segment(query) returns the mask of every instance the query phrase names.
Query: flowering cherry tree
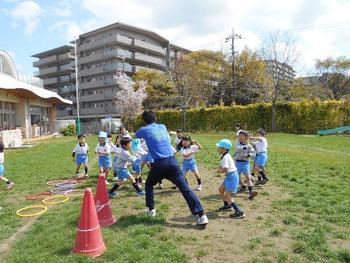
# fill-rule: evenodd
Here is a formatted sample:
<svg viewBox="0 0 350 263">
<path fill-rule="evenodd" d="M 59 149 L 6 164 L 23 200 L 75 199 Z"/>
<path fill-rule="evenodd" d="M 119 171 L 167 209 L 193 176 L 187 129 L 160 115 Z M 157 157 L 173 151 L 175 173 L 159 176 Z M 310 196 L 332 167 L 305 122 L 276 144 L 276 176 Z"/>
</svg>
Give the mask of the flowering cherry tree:
<svg viewBox="0 0 350 263">
<path fill-rule="evenodd" d="M 124 73 L 118 73 L 113 77 L 120 90 L 115 93 L 114 104 L 118 113 L 120 113 L 121 117 L 125 119 L 129 125 L 131 120 L 135 118 L 137 115 L 141 113 L 142 109 L 142 104 L 147 95 L 146 89 L 147 85 L 147 81 L 142 81 L 138 83 L 138 88 L 139 89 L 135 90 L 133 81 Z"/>
</svg>

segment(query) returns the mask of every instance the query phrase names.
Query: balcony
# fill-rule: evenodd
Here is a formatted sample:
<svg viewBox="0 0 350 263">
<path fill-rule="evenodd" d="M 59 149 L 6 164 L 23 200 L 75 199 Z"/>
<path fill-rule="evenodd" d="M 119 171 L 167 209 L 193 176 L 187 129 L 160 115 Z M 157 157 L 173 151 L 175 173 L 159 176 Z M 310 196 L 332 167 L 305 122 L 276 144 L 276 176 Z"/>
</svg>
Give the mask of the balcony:
<svg viewBox="0 0 350 263">
<path fill-rule="evenodd" d="M 88 115 L 105 114 L 111 113 L 115 113 L 117 111 L 112 107 L 98 107 L 94 108 L 82 108 L 81 110 L 81 114 Z"/>
<path fill-rule="evenodd" d="M 44 86 L 49 85 L 57 84 L 58 82 L 58 81 L 57 77 L 53 78 L 45 79 L 44 78 L 43 83 Z"/>
<path fill-rule="evenodd" d="M 80 50 L 78 51 L 84 51 L 88 50 L 95 49 L 108 45 L 112 45 L 116 43 L 119 43 L 127 45 L 132 45 L 132 39 L 129 38 L 121 35 L 113 35 L 115 36 L 110 36 L 102 39 L 79 45 L 78 49 Z"/>
<path fill-rule="evenodd" d="M 98 88 L 99 87 L 111 86 L 115 84 L 113 80 L 97 80 L 99 81 L 94 81 L 82 83 L 81 82 L 79 88 L 82 89 Z"/>
<path fill-rule="evenodd" d="M 104 71 L 107 72 L 119 71 L 123 70 L 123 63 L 119 62 L 117 64 L 113 64 L 107 65 L 104 66 Z M 134 72 L 134 67 L 131 65 L 127 63 L 124 63 L 124 68 L 125 72 Z"/>
<path fill-rule="evenodd" d="M 146 41 L 142 41 L 137 39 L 134 40 L 134 45 L 137 47 L 144 48 L 142 49 L 148 50 L 161 54 L 165 56 L 166 54 L 166 50 L 160 46 L 155 45 L 147 42 Z"/>
<path fill-rule="evenodd" d="M 141 53 L 136 52 L 135 55 L 135 60 L 139 60 L 148 63 L 156 64 L 155 65 L 164 67 L 166 65 L 164 60 L 160 58 L 155 57 L 146 55 Z"/>
<path fill-rule="evenodd" d="M 99 101 L 109 100 L 112 98 L 104 93 L 102 94 L 85 95 L 80 96 L 79 98 L 80 102 L 84 102 Z"/>
<path fill-rule="evenodd" d="M 85 69 L 86 70 L 81 70 L 78 75 L 80 76 L 78 77 L 81 77 L 93 75 L 100 74 L 104 72 L 104 67 L 100 66 L 102 67 L 93 68 Z"/>
<path fill-rule="evenodd" d="M 52 55 L 54 56 L 45 57 L 47 58 L 40 59 L 37 61 L 33 62 L 33 66 L 36 67 L 38 67 L 42 65 L 54 63 L 57 61 L 56 56 L 57 55 Z"/>
<path fill-rule="evenodd" d="M 70 60 L 74 60 L 75 58 L 75 56 L 69 52 L 68 54 L 68 52 L 63 54 L 58 55 L 58 61 L 60 62 Z"/>
<path fill-rule="evenodd" d="M 58 110 L 56 111 L 57 117 L 73 116 L 73 111 L 71 110 L 66 110 L 68 109 L 60 111 Z"/>
<path fill-rule="evenodd" d="M 75 90 L 75 86 L 72 86 L 68 88 L 62 88 L 58 90 L 58 93 L 61 94 L 66 94 L 77 91 Z"/>
</svg>

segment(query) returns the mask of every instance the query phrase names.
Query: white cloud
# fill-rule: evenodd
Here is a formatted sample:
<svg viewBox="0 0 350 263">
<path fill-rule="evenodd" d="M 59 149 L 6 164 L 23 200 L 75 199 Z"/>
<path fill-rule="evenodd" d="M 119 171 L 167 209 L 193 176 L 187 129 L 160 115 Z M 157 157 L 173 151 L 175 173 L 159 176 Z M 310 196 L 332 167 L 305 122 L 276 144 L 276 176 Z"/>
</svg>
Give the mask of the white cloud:
<svg viewBox="0 0 350 263">
<path fill-rule="evenodd" d="M 77 38 L 83 32 L 80 26 L 76 23 L 72 21 L 66 20 L 55 23 L 53 26 L 52 25 L 49 29 L 49 30 L 58 32 L 63 35 L 66 41 L 69 42 Z"/>
<path fill-rule="evenodd" d="M 72 14 L 72 8 L 69 1 L 67 0 L 61 0 L 61 2 L 60 0 L 55 8 L 54 6 L 54 14 L 61 17 L 70 17 Z"/>
<path fill-rule="evenodd" d="M 10 14 L 14 20 L 14 25 L 18 26 L 19 25 L 23 23 L 24 24 L 26 33 L 30 35 L 36 28 L 41 18 L 41 16 L 43 12 L 42 8 L 35 2 L 33 1 L 23 1 L 15 6 L 14 9 L 11 10 Z"/>
</svg>

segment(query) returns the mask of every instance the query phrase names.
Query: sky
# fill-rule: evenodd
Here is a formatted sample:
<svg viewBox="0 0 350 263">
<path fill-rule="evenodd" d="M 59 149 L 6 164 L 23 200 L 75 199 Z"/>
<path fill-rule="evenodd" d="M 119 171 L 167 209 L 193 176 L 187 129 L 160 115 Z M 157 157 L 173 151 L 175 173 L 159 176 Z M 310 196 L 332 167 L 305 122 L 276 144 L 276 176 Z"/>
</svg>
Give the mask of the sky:
<svg viewBox="0 0 350 263">
<path fill-rule="evenodd" d="M 298 54 L 298 61 L 293 65 L 299 75 L 313 74 L 315 61 L 318 58 L 345 56 L 350 58 L 350 0 L 200 0 L 24 0 L 0 0 L 0 48 L 8 52 L 14 60 L 19 71 L 30 73 L 35 71 L 31 64 L 35 59 L 31 55 L 66 44 L 82 33 L 116 22 L 120 22 L 154 31 L 176 44 L 192 50 L 208 49 L 216 51 L 223 51 L 226 55 L 230 50 L 229 43 L 225 43 L 225 39 L 233 30 L 243 38 L 236 41 L 236 50 L 239 51 L 246 47 L 253 49 L 259 49 L 270 33 L 279 31 L 289 35 L 294 41 Z"/>
</svg>

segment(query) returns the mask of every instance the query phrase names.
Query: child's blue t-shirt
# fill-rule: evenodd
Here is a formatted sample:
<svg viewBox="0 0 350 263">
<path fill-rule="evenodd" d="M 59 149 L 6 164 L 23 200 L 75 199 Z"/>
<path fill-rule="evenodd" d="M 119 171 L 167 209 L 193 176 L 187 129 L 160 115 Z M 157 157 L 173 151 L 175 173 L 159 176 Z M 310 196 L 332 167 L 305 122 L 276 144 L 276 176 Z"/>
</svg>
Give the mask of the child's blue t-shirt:
<svg viewBox="0 0 350 263">
<path fill-rule="evenodd" d="M 138 138 L 143 138 L 147 145 L 149 152 L 154 160 L 156 160 L 170 157 L 174 155 L 174 151 L 171 145 L 171 140 L 165 125 L 153 123 L 141 128 L 136 132 L 135 136 Z"/>
</svg>

